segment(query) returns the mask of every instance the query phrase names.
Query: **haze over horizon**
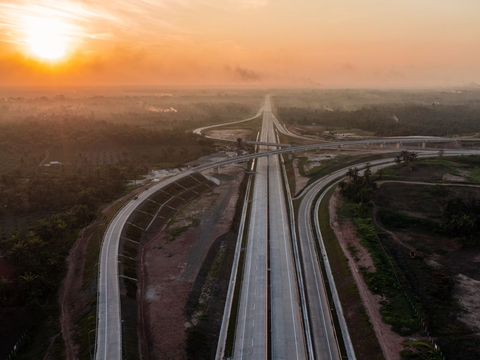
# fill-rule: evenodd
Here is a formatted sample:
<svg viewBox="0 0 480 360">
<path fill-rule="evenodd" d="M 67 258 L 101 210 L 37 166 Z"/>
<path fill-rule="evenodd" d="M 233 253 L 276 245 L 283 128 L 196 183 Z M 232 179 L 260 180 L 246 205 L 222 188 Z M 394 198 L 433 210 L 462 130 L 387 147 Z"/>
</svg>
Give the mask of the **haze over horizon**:
<svg viewBox="0 0 480 360">
<path fill-rule="evenodd" d="M 398 1 L 367 0 L 363 1 L 302 0 L 298 1 L 274 0 L 146 0 L 131 2 L 120 0 L 115 2 L 32 0 L 2 0 L 0 4 L 0 86 L 22 86 L 147 85 L 262 86 L 341 87 L 391 87 L 454 86 L 480 83 L 480 2 L 473 0 L 454 2 L 448 0 Z"/>
</svg>

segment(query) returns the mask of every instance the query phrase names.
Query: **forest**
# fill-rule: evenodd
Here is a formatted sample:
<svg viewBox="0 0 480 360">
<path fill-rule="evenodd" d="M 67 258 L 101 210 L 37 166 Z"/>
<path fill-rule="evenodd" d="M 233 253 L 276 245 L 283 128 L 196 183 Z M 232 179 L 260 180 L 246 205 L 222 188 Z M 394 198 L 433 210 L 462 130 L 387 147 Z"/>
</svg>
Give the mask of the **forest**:
<svg viewBox="0 0 480 360">
<path fill-rule="evenodd" d="M 257 111 L 262 97 L 197 92 L 167 96 L 160 96 L 135 92 L 120 96 L 116 95 L 69 98 L 64 96 L 12 97 L 0 98 L 0 266 L 4 272 L 0 275 L 0 330 L 0 357 L 7 355 L 24 330 L 28 330 L 28 337 L 38 337 L 44 324 L 55 320 L 58 315 L 53 302 L 65 273 L 65 260 L 81 229 L 98 217 L 103 207 L 130 192 L 135 182 L 152 170 L 184 166 L 188 162 L 215 151 L 214 142 L 194 134 L 190 130 L 203 125 L 248 116 Z M 15 328 L 3 325 L 13 322 L 17 323 Z M 36 324 L 35 330 L 30 327 L 32 322 Z"/>
<path fill-rule="evenodd" d="M 290 124 L 307 125 L 314 123 L 325 127 L 326 131 L 341 129 L 358 129 L 373 132 L 375 136 L 449 136 L 461 134 L 474 134 L 480 131 L 480 109 L 466 105 L 438 105 L 434 104 L 428 105 L 404 104 L 400 105 L 377 105 L 365 106 L 360 109 L 347 111 L 339 110 L 332 111 L 320 109 L 293 107 L 279 107 L 277 112 L 282 121 Z"/>
</svg>

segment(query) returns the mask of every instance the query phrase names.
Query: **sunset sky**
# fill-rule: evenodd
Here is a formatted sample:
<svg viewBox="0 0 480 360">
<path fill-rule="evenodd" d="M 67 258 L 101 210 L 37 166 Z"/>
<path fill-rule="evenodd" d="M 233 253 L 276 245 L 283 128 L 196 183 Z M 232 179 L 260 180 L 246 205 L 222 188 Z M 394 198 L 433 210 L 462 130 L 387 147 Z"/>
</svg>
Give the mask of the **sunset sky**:
<svg viewBox="0 0 480 360">
<path fill-rule="evenodd" d="M 0 86 L 54 85 L 132 85 L 285 86 L 314 87 L 393 87 L 463 85 L 480 82 L 480 0 L 183 0 L 126 0 L 106 1 L 0 0 Z"/>
</svg>

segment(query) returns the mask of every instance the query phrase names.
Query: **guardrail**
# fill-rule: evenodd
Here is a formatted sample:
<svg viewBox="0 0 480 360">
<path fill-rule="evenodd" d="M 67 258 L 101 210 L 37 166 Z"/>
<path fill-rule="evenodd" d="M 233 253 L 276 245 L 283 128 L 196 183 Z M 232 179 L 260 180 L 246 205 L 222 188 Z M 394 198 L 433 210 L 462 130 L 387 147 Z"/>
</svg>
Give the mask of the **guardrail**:
<svg viewBox="0 0 480 360">
<path fill-rule="evenodd" d="M 331 188 L 339 183 L 344 177 L 344 176 L 337 180 L 332 184 L 328 186 L 317 200 L 314 209 L 314 219 L 316 232 L 324 262 L 324 266 L 326 270 L 327 276 L 330 286 L 333 301 L 337 312 L 337 316 L 340 326 L 348 358 L 349 359 L 355 360 L 356 358 L 352 343 L 347 326 L 338 294 L 330 265 L 321 233 L 320 228 L 318 215 L 319 211 L 319 206 L 325 195 Z"/>
<path fill-rule="evenodd" d="M 281 165 L 283 172 L 285 190 L 287 194 L 287 200 L 289 209 L 290 225 L 294 258 L 297 272 L 297 280 L 302 311 L 307 352 L 310 360 L 315 360 L 310 326 L 308 312 L 308 308 L 303 280 L 303 273 L 299 257 L 299 253 L 296 230 L 296 225 L 293 206 L 290 189 L 288 185 L 288 179 L 283 158 L 281 158 Z"/>
<path fill-rule="evenodd" d="M 225 346 L 227 337 L 228 325 L 230 321 L 230 317 L 237 277 L 239 260 L 244 233 L 245 221 L 248 205 L 248 200 L 250 193 L 252 175 L 249 175 L 244 200 L 244 205 L 242 209 L 242 213 L 239 226 L 236 246 L 234 258 L 234 262 L 232 268 L 226 302 L 225 303 L 224 313 L 222 321 L 218 343 L 217 345 L 216 360 L 222 360 L 224 356 Z"/>
<path fill-rule="evenodd" d="M 99 254 L 97 264 L 97 286 L 96 290 L 97 294 L 96 311 L 96 324 L 95 333 L 96 331 L 95 342 L 94 353 L 96 357 L 97 351 L 97 343 L 98 339 L 97 336 L 99 313 L 99 292 L 100 274 L 101 252 L 104 242 L 105 236 L 108 232 L 108 230 L 113 222 L 113 221 L 117 216 L 132 200 L 130 199 L 123 204 L 115 213 L 111 218 L 106 227 L 99 245 Z"/>
</svg>

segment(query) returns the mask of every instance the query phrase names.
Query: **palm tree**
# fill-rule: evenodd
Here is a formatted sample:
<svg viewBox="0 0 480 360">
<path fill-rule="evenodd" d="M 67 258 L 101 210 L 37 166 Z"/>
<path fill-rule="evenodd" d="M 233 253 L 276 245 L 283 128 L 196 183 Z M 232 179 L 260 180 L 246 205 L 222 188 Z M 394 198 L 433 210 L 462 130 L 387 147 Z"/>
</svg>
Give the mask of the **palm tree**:
<svg viewBox="0 0 480 360">
<path fill-rule="evenodd" d="M 10 256 L 16 264 L 18 264 L 22 262 L 27 256 L 28 252 L 28 248 L 27 244 L 23 241 L 19 241 L 15 243 L 14 243 L 10 250 Z"/>
<path fill-rule="evenodd" d="M 27 272 L 27 273 L 18 277 L 18 284 L 21 290 L 26 294 L 32 293 L 33 292 L 37 289 L 38 285 L 39 276 Z"/>
<path fill-rule="evenodd" d="M 349 168 L 346 174 L 346 176 L 348 176 L 351 180 L 353 176 L 353 168 Z"/>
<path fill-rule="evenodd" d="M 36 233 L 43 239 L 46 241 L 50 240 L 53 237 L 54 231 L 53 231 L 51 222 L 44 218 L 43 218 L 38 221 L 38 223 Z"/>
</svg>

